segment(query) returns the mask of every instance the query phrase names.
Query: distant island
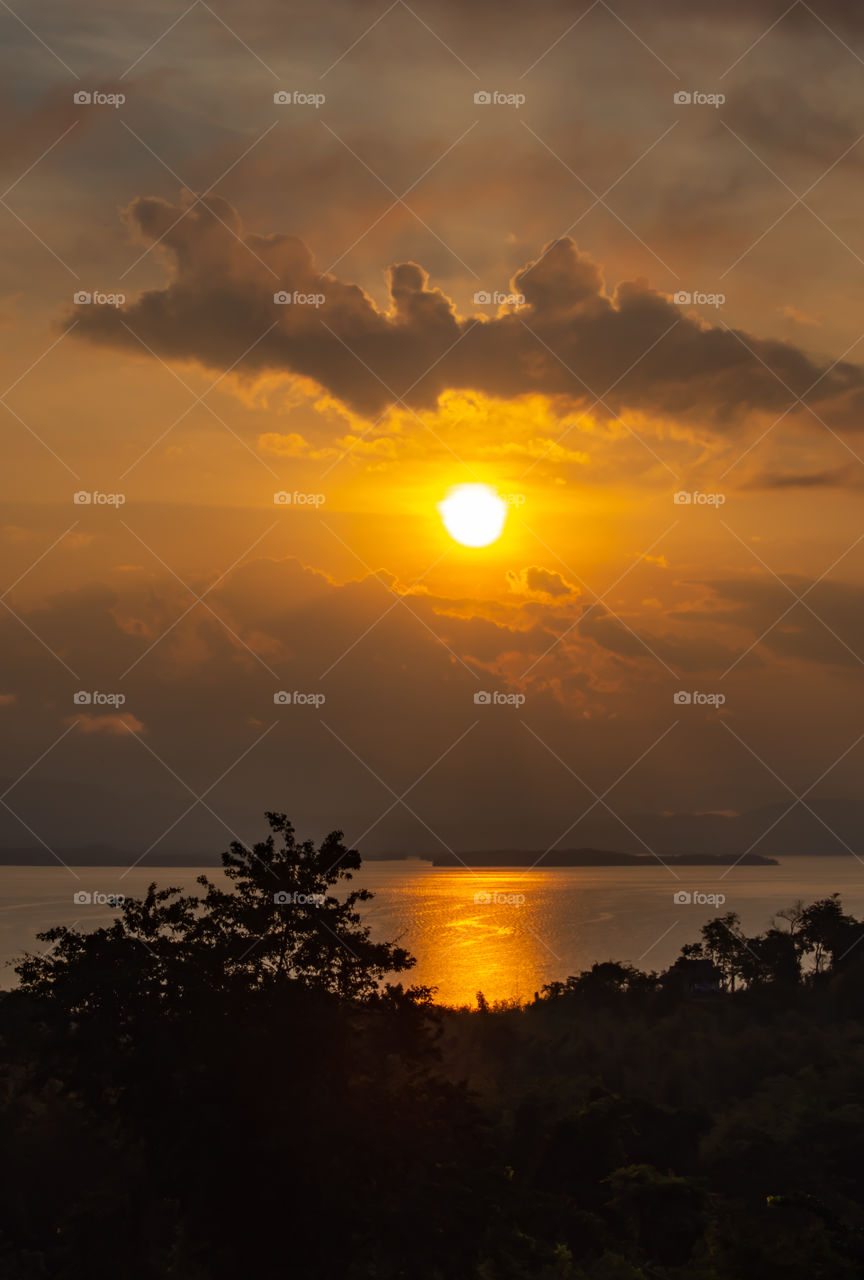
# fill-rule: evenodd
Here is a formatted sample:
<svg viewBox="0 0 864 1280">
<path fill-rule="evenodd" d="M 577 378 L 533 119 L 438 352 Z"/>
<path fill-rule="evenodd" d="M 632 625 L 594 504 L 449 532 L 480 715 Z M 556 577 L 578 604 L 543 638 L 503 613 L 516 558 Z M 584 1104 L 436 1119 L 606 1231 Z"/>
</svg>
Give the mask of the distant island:
<svg viewBox="0 0 864 1280">
<path fill-rule="evenodd" d="M 658 860 L 652 856 L 586 848 L 553 850 L 545 853 L 540 851 L 506 850 L 471 851 L 459 855 L 437 854 L 432 857 L 433 866 L 439 867 L 529 867 L 541 862 L 546 867 L 586 867 L 655 865 Z M 691 854 L 662 855 L 662 862 L 670 866 L 728 866 L 732 864 L 761 866 L 778 865 L 777 859 L 749 852 L 743 856 L 732 854 Z"/>
</svg>

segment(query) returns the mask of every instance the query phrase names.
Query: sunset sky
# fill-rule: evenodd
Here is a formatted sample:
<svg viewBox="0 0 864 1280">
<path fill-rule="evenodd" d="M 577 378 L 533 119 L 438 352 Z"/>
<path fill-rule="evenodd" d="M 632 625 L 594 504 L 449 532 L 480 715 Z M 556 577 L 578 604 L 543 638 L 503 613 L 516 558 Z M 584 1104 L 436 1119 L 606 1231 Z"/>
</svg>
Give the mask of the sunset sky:
<svg viewBox="0 0 864 1280">
<path fill-rule="evenodd" d="M 441 0 L 278 5 L 271 0 L 69 4 L 13 1 L 0 9 L 5 60 L 2 159 L 3 652 L 0 847 L 56 851 L 101 843 L 127 854 L 214 850 L 254 835 L 263 809 L 285 810 L 305 832 L 340 829 L 366 853 L 596 845 L 640 852 L 695 848 L 766 852 L 790 824 L 832 852 L 860 849 L 864 531 L 864 222 L 864 18 L 848 3 L 502 5 Z M 462 484 L 486 485 L 507 503 L 503 535 L 486 547 L 461 546 L 445 530 L 437 504 Z"/>
</svg>

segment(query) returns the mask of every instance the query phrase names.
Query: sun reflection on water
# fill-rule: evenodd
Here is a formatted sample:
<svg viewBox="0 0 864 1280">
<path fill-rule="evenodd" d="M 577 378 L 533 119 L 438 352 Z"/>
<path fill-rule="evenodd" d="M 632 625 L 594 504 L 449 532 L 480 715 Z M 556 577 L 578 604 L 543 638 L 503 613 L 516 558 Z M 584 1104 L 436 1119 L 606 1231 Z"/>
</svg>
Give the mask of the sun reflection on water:
<svg viewBox="0 0 864 1280">
<path fill-rule="evenodd" d="M 416 877 L 406 875 L 402 890 L 403 905 L 410 922 L 410 937 L 405 940 L 423 960 L 408 976 L 408 981 L 429 982 L 437 987 L 436 1002 L 449 1005 L 475 1004 L 477 993 L 481 991 L 490 1003 L 496 1000 L 529 1000 L 544 982 L 544 944 L 533 927 L 530 889 L 531 874 L 518 869 L 481 869 L 470 871 L 442 869 Z"/>
</svg>

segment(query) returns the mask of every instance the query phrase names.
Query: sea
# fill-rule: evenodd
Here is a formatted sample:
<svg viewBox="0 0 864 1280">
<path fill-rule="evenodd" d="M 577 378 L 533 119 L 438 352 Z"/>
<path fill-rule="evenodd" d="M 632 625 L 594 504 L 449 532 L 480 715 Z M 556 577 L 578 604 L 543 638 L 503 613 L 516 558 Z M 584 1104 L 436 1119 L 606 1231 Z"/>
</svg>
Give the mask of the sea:
<svg viewBox="0 0 864 1280">
<path fill-rule="evenodd" d="M 543 985 L 566 977 L 608 959 L 630 962 L 645 970 L 661 970 L 675 959 L 683 944 L 697 940 L 702 925 L 716 915 L 735 911 L 747 933 L 762 932 L 781 909 L 839 892 L 846 910 L 864 918 L 864 864 L 851 854 L 840 857 L 783 857 L 774 866 L 694 867 L 633 866 L 585 868 L 439 868 L 424 860 L 366 861 L 354 882 L 375 896 L 360 908 L 376 939 L 398 940 L 418 961 L 402 980 L 433 986 L 439 1003 L 455 1006 L 475 1005 L 478 991 L 489 1001 L 528 1001 Z M 86 930 L 105 925 L 117 914 L 110 895 L 140 896 L 151 881 L 195 892 L 200 873 L 221 882 L 222 871 L 199 867 L 0 867 L 0 987 L 16 985 L 13 962 L 23 953 L 49 949 L 36 935 L 58 923 Z"/>
</svg>

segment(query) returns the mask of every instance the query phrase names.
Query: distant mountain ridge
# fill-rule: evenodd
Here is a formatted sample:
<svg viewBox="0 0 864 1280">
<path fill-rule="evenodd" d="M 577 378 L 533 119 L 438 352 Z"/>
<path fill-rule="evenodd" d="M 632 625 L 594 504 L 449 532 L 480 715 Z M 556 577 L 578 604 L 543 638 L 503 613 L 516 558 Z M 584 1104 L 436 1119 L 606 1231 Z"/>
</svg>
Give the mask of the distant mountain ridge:
<svg viewBox="0 0 864 1280">
<path fill-rule="evenodd" d="M 529 868 L 535 865 L 545 867 L 584 867 L 657 865 L 680 866 L 729 866 L 733 864 L 766 866 L 778 864 L 776 859 L 752 853 L 742 855 L 728 854 L 676 854 L 655 858 L 648 854 L 634 854 L 612 851 L 579 848 L 548 851 L 502 850 L 471 851 L 460 854 L 436 854 L 432 859 L 434 865 L 444 867 L 512 867 Z"/>
</svg>

